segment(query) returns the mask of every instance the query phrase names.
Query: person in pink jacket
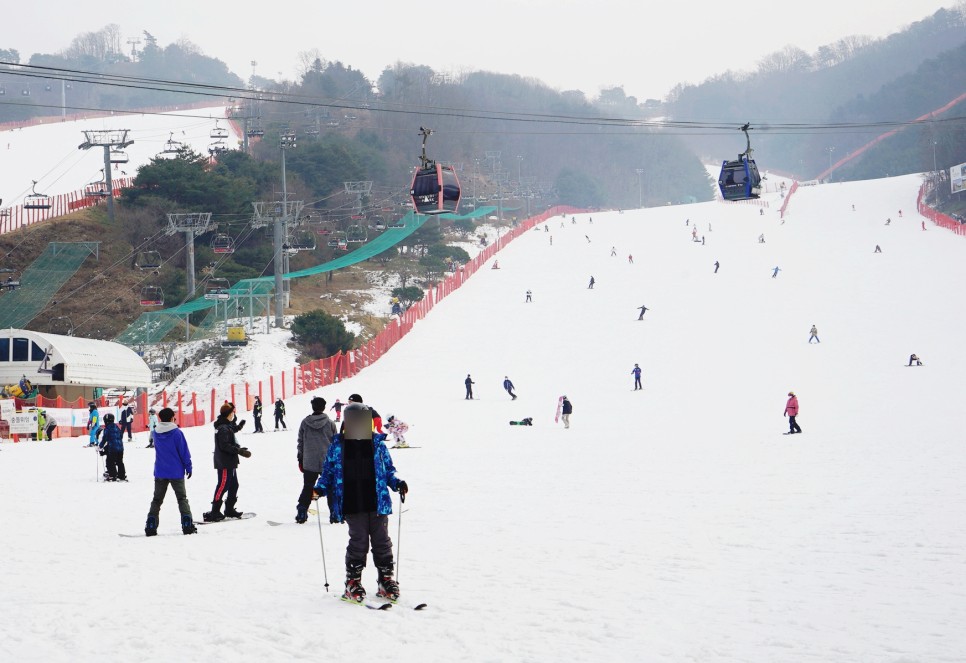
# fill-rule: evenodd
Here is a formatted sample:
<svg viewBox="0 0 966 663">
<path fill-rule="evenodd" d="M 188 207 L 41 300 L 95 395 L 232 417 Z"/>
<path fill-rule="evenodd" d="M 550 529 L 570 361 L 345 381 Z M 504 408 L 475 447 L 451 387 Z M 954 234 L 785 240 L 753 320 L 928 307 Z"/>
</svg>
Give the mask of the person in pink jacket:
<svg viewBox="0 0 966 663">
<path fill-rule="evenodd" d="M 799 404 L 796 395 L 791 390 L 788 394 L 788 399 L 784 413 L 789 419 L 790 430 L 787 434 L 801 433 L 802 430 L 796 421 L 796 417 L 799 412 Z"/>
</svg>

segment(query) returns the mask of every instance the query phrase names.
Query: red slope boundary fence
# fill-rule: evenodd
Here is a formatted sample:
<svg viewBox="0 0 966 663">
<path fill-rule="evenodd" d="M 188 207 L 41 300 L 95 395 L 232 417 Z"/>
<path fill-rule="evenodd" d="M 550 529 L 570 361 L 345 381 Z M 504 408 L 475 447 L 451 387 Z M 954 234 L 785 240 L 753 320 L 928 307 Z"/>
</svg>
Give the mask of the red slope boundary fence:
<svg viewBox="0 0 966 663">
<path fill-rule="evenodd" d="M 0 210 L 0 234 L 4 234 L 25 228 L 30 225 L 64 215 L 77 210 L 92 207 L 100 203 L 104 198 L 100 196 L 90 196 L 82 189 L 69 193 L 50 196 L 49 201 L 52 206 L 48 209 L 26 209 L 22 204 L 13 206 Z M 115 199 L 121 195 L 121 189 L 133 186 L 134 177 L 123 177 L 112 180 Z"/>
<path fill-rule="evenodd" d="M 206 410 L 208 410 L 207 422 L 214 420 L 223 401 L 234 402 L 239 409 L 250 410 L 257 395 L 268 408 L 277 398 L 285 398 L 314 391 L 354 376 L 367 367 L 372 365 L 413 329 L 417 322 L 427 316 L 437 303 L 456 291 L 490 259 L 515 239 L 529 231 L 538 224 L 558 215 L 581 213 L 585 211 L 567 206 L 556 206 L 538 215 L 525 219 L 482 251 L 476 256 L 426 292 L 423 300 L 414 304 L 400 316 L 393 317 L 385 328 L 363 346 L 348 352 L 308 362 L 260 379 L 211 390 L 209 394 L 161 392 L 152 401 L 152 407 L 171 407 L 178 412 L 178 422 L 181 427 L 206 424 Z M 147 408 L 145 402 L 139 409 L 138 420 L 144 419 Z"/>
<path fill-rule="evenodd" d="M 920 188 L 917 200 L 917 210 L 923 216 L 929 219 L 937 225 L 951 231 L 956 234 L 966 237 L 966 224 L 960 222 L 953 218 L 930 207 L 924 202 L 927 195 L 931 190 L 931 183 L 924 183 Z"/>
</svg>

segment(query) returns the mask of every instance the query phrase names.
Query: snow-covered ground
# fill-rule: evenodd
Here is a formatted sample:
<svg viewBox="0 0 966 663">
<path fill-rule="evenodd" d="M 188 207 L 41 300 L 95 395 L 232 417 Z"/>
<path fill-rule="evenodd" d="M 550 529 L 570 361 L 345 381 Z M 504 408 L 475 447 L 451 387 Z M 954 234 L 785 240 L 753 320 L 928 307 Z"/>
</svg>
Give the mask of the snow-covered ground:
<svg viewBox="0 0 966 663">
<path fill-rule="evenodd" d="M 330 403 L 358 391 L 382 413 L 408 421 L 411 450 L 393 452 L 398 472 L 412 488 L 399 524 L 398 501 L 390 529 L 398 554 L 403 604 L 386 613 L 338 602 L 347 529 L 341 525 L 321 525 L 330 590 L 326 594 L 318 525 L 268 527 L 265 520 L 291 521 L 300 486 L 295 447 L 297 422 L 308 412 L 308 396 L 288 399 L 288 432 L 241 436 L 254 455 L 240 466 L 239 508 L 257 512 L 255 519 L 201 527 L 198 536 L 181 537 L 173 495 L 166 499 L 159 538 L 118 538 L 117 533 L 141 533 L 151 494 L 152 453 L 141 438 L 126 451 L 129 484 L 96 483 L 96 457 L 77 440 L 3 445 L 0 459 L 0 529 L 3 533 L 0 658 L 13 661 L 325 660 L 464 661 L 961 662 L 966 651 L 966 534 L 960 523 L 966 503 L 966 461 L 958 400 L 966 357 L 961 335 L 966 319 L 959 292 L 966 280 L 963 239 L 933 227 L 923 233 L 914 206 L 918 177 L 806 187 L 794 195 L 784 224 L 771 208 L 715 203 L 586 215 L 530 232 L 498 255 L 500 270 L 484 269 L 446 300 L 376 364 L 351 380 L 320 392 Z M 196 464 L 187 489 L 196 516 L 207 508 L 214 485 L 211 429 L 186 430 Z M 783 436 L 786 394 L 792 389 L 800 397 L 802 436 Z M 575 404 L 571 429 L 553 423 L 554 404 L 563 393 Z M 636 361 L 644 370 L 644 391 L 633 392 L 630 371 Z M 464 400 L 462 380 L 472 373 L 478 400 Z M 501 389 L 505 374 L 518 386 L 514 402 Z M 807 344 L 810 325 L 817 325 L 821 344 Z M 374 569 L 369 565 L 363 583 L 374 593 Z M 507 423 L 533 416 L 532 429 Z M 914 351 L 926 365 L 905 367 Z M 431 605 L 426 612 L 405 609 L 419 601 Z M 693 223 L 706 243 L 690 241 Z"/>
<path fill-rule="evenodd" d="M 104 157 L 103 148 L 77 149 L 85 141 L 84 130 L 106 130 L 129 129 L 128 139 L 135 142 L 125 150 L 129 158 L 127 164 L 115 164 L 114 176 L 135 176 L 139 166 L 146 164 L 163 150 L 169 139 L 185 144 L 196 152 L 207 155 L 211 131 L 218 127 L 228 131 L 229 136 L 225 141 L 230 148 L 238 147 L 239 138 L 225 118 L 225 106 L 191 109 L 156 115 L 120 114 L 116 116 L 83 120 L 61 121 L 58 117 L 43 124 L 10 130 L 0 131 L 0 180 L 3 184 L 0 193 L 4 206 L 21 204 L 24 196 L 31 193 L 32 180 L 37 180 L 37 192 L 53 196 L 83 189 L 85 185 L 102 180 Z"/>
</svg>

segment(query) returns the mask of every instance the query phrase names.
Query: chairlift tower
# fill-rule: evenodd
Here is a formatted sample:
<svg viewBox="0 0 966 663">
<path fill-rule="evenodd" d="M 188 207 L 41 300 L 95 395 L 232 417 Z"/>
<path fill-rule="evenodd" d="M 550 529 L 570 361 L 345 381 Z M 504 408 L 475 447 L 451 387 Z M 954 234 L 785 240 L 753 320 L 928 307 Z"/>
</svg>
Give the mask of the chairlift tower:
<svg viewBox="0 0 966 663">
<path fill-rule="evenodd" d="M 168 214 L 168 227 L 165 234 L 171 235 L 181 232 L 185 233 L 186 238 L 187 272 L 187 281 L 186 285 L 189 295 L 194 293 L 195 287 L 195 264 L 194 237 L 202 234 L 213 228 L 211 222 L 211 212 L 191 213 Z"/>
<path fill-rule="evenodd" d="M 105 182 L 107 189 L 107 202 L 109 220 L 113 223 L 115 220 L 113 187 L 111 173 L 111 150 L 122 150 L 134 143 L 133 139 L 128 139 L 129 129 L 122 130 L 84 130 L 85 142 L 79 145 L 78 149 L 86 150 L 95 147 L 102 147 L 104 151 L 104 162 Z"/>
<path fill-rule="evenodd" d="M 283 249 L 287 232 L 287 227 L 289 206 L 287 197 L 286 166 L 286 151 L 297 147 L 296 133 L 290 129 L 280 134 L 279 143 L 281 154 L 282 184 L 283 193 L 282 208 L 283 215 L 274 219 L 273 251 L 274 281 L 276 295 L 275 302 L 275 327 L 281 330 L 284 326 L 284 309 L 289 303 L 289 298 L 285 288 L 284 275 L 287 271 L 287 256 Z"/>
<path fill-rule="evenodd" d="M 355 201 L 353 209 L 353 214 L 358 215 L 362 213 L 362 197 L 370 194 L 373 183 L 372 181 L 352 181 L 348 182 L 344 182 L 344 187 L 347 194 L 355 196 Z"/>
</svg>

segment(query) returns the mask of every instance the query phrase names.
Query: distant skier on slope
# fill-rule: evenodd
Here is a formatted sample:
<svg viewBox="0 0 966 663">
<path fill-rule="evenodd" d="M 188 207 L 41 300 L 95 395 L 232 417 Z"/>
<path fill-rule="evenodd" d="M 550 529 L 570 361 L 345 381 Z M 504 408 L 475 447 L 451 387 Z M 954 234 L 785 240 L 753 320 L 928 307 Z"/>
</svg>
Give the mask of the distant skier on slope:
<svg viewBox="0 0 966 663">
<path fill-rule="evenodd" d="M 476 383 L 471 379 L 471 375 L 468 373 L 464 382 L 466 391 L 465 399 L 474 399 L 472 385 Z"/>
<path fill-rule="evenodd" d="M 908 366 L 922 366 L 923 364 L 917 355 L 914 353 L 910 355 L 909 362 Z"/>
<path fill-rule="evenodd" d="M 588 289 L 593 289 L 595 284 L 595 280 L 593 276 L 591 276 L 590 279 L 588 287 Z"/>
<path fill-rule="evenodd" d="M 795 420 L 799 412 L 799 405 L 798 400 L 794 392 L 790 391 L 788 394 L 788 399 L 784 413 L 784 414 L 789 420 L 790 431 L 786 434 L 802 433 L 802 430 Z"/>
<path fill-rule="evenodd" d="M 779 272 L 782 271 L 778 266 L 774 266 L 773 271 L 772 278 L 776 278 Z"/>
<path fill-rule="evenodd" d="M 511 397 L 515 401 L 517 397 L 513 392 L 514 386 L 511 380 L 506 375 L 503 383 L 503 387 Z"/>
<path fill-rule="evenodd" d="M 810 330 L 810 335 L 808 341 L 810 345 L 813 339 L 820 344 L 820 340 L 818 336 L 817 327 L 813 324 Z"/>
<path fill-rule="evenodd" d="M 642 390 L 641 379 L 641 369 L 636 362 L 631 372 L 634 377 L 634 390 Z"/>
<path fill-rule="evenodd" d="M 645 312 L 650 309 L 643 305 L 639 307 L 640 313 L 638 320 L 642 320 Z"/>
</svg>

